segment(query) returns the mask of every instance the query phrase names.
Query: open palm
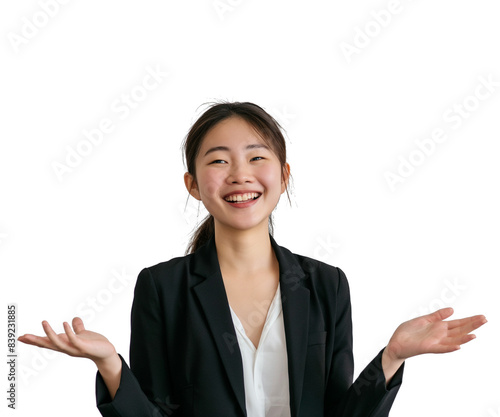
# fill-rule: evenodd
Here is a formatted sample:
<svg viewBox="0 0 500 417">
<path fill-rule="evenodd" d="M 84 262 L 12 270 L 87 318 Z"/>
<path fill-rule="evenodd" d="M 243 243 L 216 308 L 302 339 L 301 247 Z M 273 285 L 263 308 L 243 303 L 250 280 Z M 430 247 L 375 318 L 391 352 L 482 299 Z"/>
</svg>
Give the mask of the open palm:
<svg viewBox="0 0 500 417">
<path fill-rule="evenodd" d="M 401 324 L 394 333 L 388 345 L 394 358 L 404 359 L 414 356 L 427 353 L 445 353 L 454 351 L 460 349 L 460 345 L 466 343 L 475 338 L 474 334 L 468 334 L 486 323 L 486 318 L 482 315 L 473 316 L 461 319 L 447 321 L 443 321 L 454 313 L 452 308 L 443 308 L 433 313 L 415 318 Z"/>
<path fill-rule="evenodd" d="M 75 317 L 72 322 L 72 327 L 66 322 L 63 323 L 65 333 L 56 334 L 47 321 L 42 322 L 43 328 L 47 336 L 42 337 L 31 334 L 27 334 L 19 337 L 18 340 L 24 343 L 65 353 L 71 356 L 77 357 L 88 358 L 96 362 L 107 358 L 111 356 L 115 353 L 115 349 L 108 339 L 102 335 L 85 329 L 83 322 L 80 318 Z"/>
</svg>

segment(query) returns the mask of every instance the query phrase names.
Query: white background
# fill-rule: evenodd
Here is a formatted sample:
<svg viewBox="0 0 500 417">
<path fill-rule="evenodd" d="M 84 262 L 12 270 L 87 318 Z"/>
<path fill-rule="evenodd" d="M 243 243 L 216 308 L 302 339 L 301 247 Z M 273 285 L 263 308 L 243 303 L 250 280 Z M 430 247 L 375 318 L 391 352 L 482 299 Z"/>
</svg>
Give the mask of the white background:
<svg viewBox="0 0 500 417">
<path fill-rule="evenodd" d="M 184 189 L 181 141 L 207 101 L 222 99 L 257 102 L 277 118 L 286 130 L 294 184 L 291 207 L 283 197 L 275 214 L 277 242 L 293 251 L 342 267 L 350 281 L 353 310 L 356 374 L 383 348 L 399 323 L 449 304 L 456 310 L 453 318 L 484 313 L 490 322 L 476 332 L 477 338 L 453 354 L 420 356 L 407 361 L 403 385 L 390 412 L 393 417 L 439 416 L 496 417 L 500 415 L 498 281 L 500 277 L 499 122 L 500 94 L 499 3 L 493 0 L 463 1 L 380 1 L 266 1 L 262 0 L 182 1 L 70 1 L 47 14 L 38 1 L 2 2 L 0 17 L 2 32 L 1 52 L 0 245 L 1 304 L 5 324 L 7 303 L 18 304 L 18 334 L 42 334 L 41 321 L 46 319 L 61 333 L 62 323 L 80 314 L 89 329 L 105 334 L 128 360 L 130 308 L 136 276 L 141 269 L 184 253 L 189 234 L 197 222 L 197 206 Z M 98 416 L 94 395 L 95 366 L 88 360 L 71 358 L 18 343 L 18 409 L 8 415 Z M 110 119 L 113 130 L 91 149 L 85 147 L 83 130 L 97 129 L 102 119 Z M 402 157 L 407 161 L 412 154 L 419 165 L 391 189 L 386 178 L 388 170 L 397 176 Z M 416 141 L 429 140 L 434 129 L 444 129 L 446 139 L 420 160 Z M 59 177 L 53 168 L 78 147 L 89 152 L 73 167 Z M 149 67 L 165 73 L 152 91 L 140 90 Z M 126 116 L 111 107 L 132 91 L 137 99 Z M 467 115 L 458 118 L 453 108 L 466 105 Z M 1 379 L 6 392 L 8 370 L 4 364 Z M 6 331 L 1 332 L 1 351 L 6 353 Z M 494 81 L 489 90 L 480 86 L 481 79 Z"/>
</svg>

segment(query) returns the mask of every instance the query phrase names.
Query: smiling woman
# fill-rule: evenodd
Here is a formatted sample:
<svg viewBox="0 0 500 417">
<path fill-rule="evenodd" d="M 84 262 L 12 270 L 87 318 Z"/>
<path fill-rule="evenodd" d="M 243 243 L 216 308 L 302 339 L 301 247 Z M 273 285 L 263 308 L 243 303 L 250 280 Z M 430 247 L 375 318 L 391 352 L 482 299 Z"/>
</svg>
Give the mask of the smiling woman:
<svg viewBox="0 0 500 417">
<path fill-rule="evenodd" d="M 30 334 L 19 337 L 22 342 L 93 360 L 97 367 L 96 384 L 97 407 L 104 417 L 214 416 L 221 417 L 387 417 L 401 384 L 405 360 L 418 354 L 453 352 L 476 337 L 470 333 L 487 322 L 482 315 L 444 322 L 454 312 L 450 307 L 402 323 L 386 345 L 353 382 L 354 369 L 350 294 L 347 278 L 340 268 L 294 253 L 276 243 L 272 234 L 272 213 L 289 184 L 290 168 L 286 160 L 285 142 L 279 124 L 260 107 L 251 103 L 221 103 L 213 105 L 195 122 L 184 142 L 187 171 L 183 179 L 190 195 L 203 202 L 210 214 L 193 236 L 186 255 L 143 269 L 137 278 L 131 317 L 130 367 L 109 341 L 100 334 L 86 330 L 80 318 L 74 318 L 72 324 L 64 323 L 65 333 L 57 335 L 45 320 L 43 324 L 46 338 Z"/>
</svg>

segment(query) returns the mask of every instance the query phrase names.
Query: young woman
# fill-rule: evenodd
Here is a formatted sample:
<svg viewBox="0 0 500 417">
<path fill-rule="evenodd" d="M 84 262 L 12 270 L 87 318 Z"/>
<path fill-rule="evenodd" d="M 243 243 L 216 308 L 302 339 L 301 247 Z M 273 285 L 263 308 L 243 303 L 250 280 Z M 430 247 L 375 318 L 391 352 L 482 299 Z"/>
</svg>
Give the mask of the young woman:
<svg viewBox="0 0 500 417">
<path fill-rule="evenodd" d="M 164 416 L 333 417 L 387 417 L 401 383 L 405 360 L 415 355 L 455 351 L 476 336 L 469 333 L 487 322 L 482 315 L 444 322 L 453 312 L 451 307 L 402 323 L 385 346 L 353 383 L 352 325 L 348 282 L 342 269 L 291 252 L 277 244 L 272 236 L 272 213 L 289 182 L 290 168 L 286 160 L 285 142 L 278 123 L 260 107 L 251 103 L 221 103 L 212 106 L 194 123 L 185 140 L 184 147 L 188 172 L 183 177 L 190 196 L 202 201 L 210 214 L 195 234 L 187 255 L 141 270 L 136 284 L 132 309 L 130 367 L 105 337 L 85 329 L 81 319 L 74 318 L 71 326 L 64 322 L 64 333 L 57 335 L 45 320 L 42 324 L 47 337 L 25 335 L 18 338 L 22 342 L 93 360 L 98 368 L 96 382 L 97 406 L 103 416 L 116 417 Z"/>
</svg>

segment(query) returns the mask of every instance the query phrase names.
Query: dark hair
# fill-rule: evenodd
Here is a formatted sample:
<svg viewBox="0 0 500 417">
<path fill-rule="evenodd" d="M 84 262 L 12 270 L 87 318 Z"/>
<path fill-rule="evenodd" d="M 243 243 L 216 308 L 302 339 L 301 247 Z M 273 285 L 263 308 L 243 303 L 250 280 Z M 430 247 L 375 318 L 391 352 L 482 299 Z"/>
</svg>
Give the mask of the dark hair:
<svg viewBox="0 0 500 417">
<path fill-rule="evenodd" d="M 282 176 L 285 176 L 286 152 L 286 145 L 280 124 L 260 106 L 249 102 L 229 102 L 214 103 L 198 118 L 189 131 L 185 138 L 182 146 L 186 168 L 196 182 L 196 159 L 204 138 L 210 129 L 220 122 L 231 117 L 239 117 L 249 123 L 278 157 L 282 168 Z M 215 232 L 213 215 L 209 214 L 194 232 L 187 247 L 186 254 L 194 252 L 211 238 Z M 269 218 L 269 233 L 273 235 L 273 228 L 272 213 Z M 286 193 L 290 202 L 287 183 Z"/>
</svg>

